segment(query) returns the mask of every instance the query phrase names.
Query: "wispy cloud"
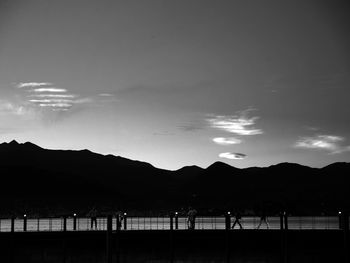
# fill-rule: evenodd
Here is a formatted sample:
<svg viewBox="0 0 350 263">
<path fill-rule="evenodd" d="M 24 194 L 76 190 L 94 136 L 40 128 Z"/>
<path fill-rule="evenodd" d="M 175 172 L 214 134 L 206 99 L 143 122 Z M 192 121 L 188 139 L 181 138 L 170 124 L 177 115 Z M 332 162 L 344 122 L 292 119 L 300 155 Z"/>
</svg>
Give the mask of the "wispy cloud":
<svg viewBox="0 0 350 263">
<path fill-rule="evenodd" d="M 72 104 L 68 103 L 42 103 L 38 105 L 41 107 L 46 107 L 61 108 L 68 108 L 72 106 Z"/>
<path fill-rule="evenodd" d="M 32 94 L 34 95 L 30 95 L 29 97 L 42 98 L 73 98 L 77 97 L 77 95 L 69 94 Z"/>
<path fill-rule="evenodd" d="M 28 101 L 31 101 L 29 102 L 40 103 L 58 103 L 62 102 L 67 103 L 71 103 L 75 102 L 73 100 L 65 99 L 32 99 Z"/>
<path fill-rule="evenodd" d="M 89 103 L 93 101 L 89 98 L 83 98 L 72 100 L 73 99 L 55 98 L 48 98 L 46 99 L 30 99 L 29 102 L 34 103 L 41 107 L 45 107 L 62 108 L 69 108 L 73 106 L 74 104 L 78 104 Z"/>
<path fill-rule="evenodd" d="M 9 115 L 7 114 L 15 115 L 19 116 L 30 117 L 35 115 L 35 112 L 33 108 L 25 104 L 21 103 L 17 103 L 10 101 L 4 100 L 0 100 L 0 114 L 2 114 Z"/>
<path fill-rule="evenodd" d="M 115 95 L 108 93 L 102 93 L 97 95 L 100 95 L 98 96 L 105 97 L 112 97 Z"/>
<path fill-rule="evenodd" d="M 35 92 L 50 92 L 59 93 L 63 93 L 67 92 L 67 90 L 62 88 L 56 88 L 50 87 L 52 88 L 37 88 L 30 91 Z"/>
<path fill-rule="evenodd" d="M 245 159 L 247 155 L 242 153 L 238 153 L 224 152 L 225 153 L 220 153 L 219 156 L 220 158 L 224 158 L 234 160 L 240 160 Z"/>
<path fill-rule="evenodd" d="M 235 138 L 232 137 L 228 138 L 220 137 L 215 137 L 217 138 L 213 138 L 213 142 L 214 142 L 220 145 L 230 145 L 239 144 L 243 141 L 242 140 Z"/>
<path fill-rule="evenodd" d="M 256 135 L 261 134 L 264 132 L 260 129 L 254 128 L 255 123 L 257 119 L 259 119 L 260 118 L 256 116 L 254 117 L 248 117 L 248 112 L 251 111 L 250 108 L 249 110 L 243 111 L 238 115 L 231 116 L 227 116 L 219 115 L 214 117 L 207 120 L 209 123 L 211 127 L 223 130 L 227 132 L 233 133 L 235 134 L 244 136 L 249 135 Z"/>
<path fill-rule="evenodd" d="M 0 100 L 0 113 L 4 113 L 8 114 L 8 113 L 16 115 L 24 115 L 25 111 L 23 106 L 17 105 L 11 102 L 7 101 Z"/>
<path fill-rule="evenodd" d="M 18 96 L 21 100 L 23 105 L 25 105 L 30 108 L 45 115 L 45 112 L 49 113 L 49 111 L 60 112 L 58 111 L 67 112 L 75 112 L 84 108 L 84 104 L 88 105 L 102 103 L 108 103 L 116 101 L 115 96 L 109 93 L 104 93 L 96 94 L 95 96 L 85 97 L 81 94 L 71 93 L 69 89 L 60 87 L 57 87 L 55 83 L 47 82 L 22 82 L 20 83 L 14 83 L 14 87 L 18 88 L 21 90 Z"/>
<path fill-rule="evenodd" d="M 174 133 L 167 131 L 164 131 L 160 132 L 154 132 L 153 135 L 158 136 L 170 136 L 174 135 Z"/>
<path fill-rule="evenodd" d="M 194 123 L 190 123 L 179 125 L 178 128 L 179 129 L 183 131 L 189 132 L 193 132 L 198 131 L 204 129 L 203 125 L 201 123 L 197 122 L 192 122 Z"/>
<path fill-rule="evenodd" d="M 50 86 L 54 84 L 47 82 L 22 82 L 17 84 L 17 88 L 33 88 L 45 86 Z"/>
<path fill-rule="evenodd" d="M 32 107 L 34 107 L 56 111 L 67 111 L 71 109 L 75 105 L 80 104 L 93 103 L 93 98 L 82 97 L 77 94 L 71 94 L 68 89 L 65 88 L 55 87 L 55 84 L 50 82 L 29 82 L 25 83 L 23 82 L 16 85 L 19 88 L 25 88 L 25 92 L 30 92 L 25 94 L 26 103 L 30 103 Z"/>
<path fill-rule="evenodd" d="M 350 146 L 343 146 L 342 143 L 345 139 L 344 137 L 332 135 L 314 135 L 316 136 L 308 137 L 302 137 L 295 143 L 294 147 L 299 148 L 313 149 L 324 150 L 328 151 L 333 154 L 341 153 L 346 151 L 350 151 Z"/>
</svg>

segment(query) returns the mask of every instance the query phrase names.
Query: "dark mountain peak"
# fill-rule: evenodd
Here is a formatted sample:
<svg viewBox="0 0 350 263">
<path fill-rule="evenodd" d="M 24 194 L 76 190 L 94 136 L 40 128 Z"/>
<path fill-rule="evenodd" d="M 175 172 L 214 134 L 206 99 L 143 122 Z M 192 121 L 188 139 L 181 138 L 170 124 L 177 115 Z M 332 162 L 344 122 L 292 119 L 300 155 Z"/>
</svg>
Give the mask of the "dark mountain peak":
<svg viewBox="0 0 350 263">
<path fill-rule="evenodd" d="M 298 164 L 299 163 L 294 163 L 285 162 L 281 163 L 274 165 L 269 166 L 268 168 L 281 169 L 301 169 L 310 168 L 310 167 Z"/>
<path fill-rule="evenodd" d="M 186 170 L 189 169 L 198 170 L 202 170 L 204 169 L 200 167 L 195 165 L 188 165 L 190 166 L 185 166 L 177 170 L 178 171 L 186 169 Z"/>
<path fill-rule="evenodd" d="M 24 146 L 28 149 L 34 149 L 32 150 L 38 149 L 36 150 L 43 149 L 37 145 L 30 142 L 26 142 L 22 145 Z"/>
<path fill-rule="evenodd" d="M 327 169 L 335 169 L 339 170 L 346 169 L 350 169 L 350 163 L 346 162 L 335 162 L 337 163 L 333 163 L 322 168 L 323 170 L 325 169 L 329 170 Z"/>
<path fill-rule="evenodd" d="M 238 168 L 231 166 L 223 162 L 218 161 L 212 164 L 208 167 L 205 169 L 210 170 L 223 170 L 223 169 L 227 170 L 232 169 L 230 170 L 235 169 L 239 170 L 238 169 Z"/>
<path fill-rule="evenodd" d="M 0 144 L 5 147 L 3 148 L 6 150 L 20 150 L 18 151 L 26 150 L 24 151 L 33 150 L 38 150 L 42 149 L 42 148 L 30 142 L 20 143 L 19 143 L 15 140 L 10 141 L 12 142 Z"/>
<path fill-rule="evenodd" d="M 10 143 L 7 144 L 13 146 L 18 146 L 19 144 L 16 140 L 12 140 Z"/>
<path fill-rule="evenodd" d="M 204 170 L 204 169 L 198 166 L 194 165 L 190 166 L 185 166 L 173 172 L 184 174 L 196 174 Z"/>
</svg>

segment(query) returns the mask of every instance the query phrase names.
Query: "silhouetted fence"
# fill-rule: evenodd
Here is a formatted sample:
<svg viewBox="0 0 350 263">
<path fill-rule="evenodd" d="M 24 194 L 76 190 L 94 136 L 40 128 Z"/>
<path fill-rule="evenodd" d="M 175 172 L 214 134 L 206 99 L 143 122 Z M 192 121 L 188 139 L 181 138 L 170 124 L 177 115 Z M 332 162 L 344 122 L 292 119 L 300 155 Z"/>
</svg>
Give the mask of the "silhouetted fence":
<svg viewBox="0 0 350 263">
<path fill-rule="evenodd" d="M 96 226 L 91 227 L 91 218 L 74 216 L 65 218 L 26 218 L 0 219 L 0 232 L 22 232 L 26 231 L 30 232 L 53 231 L 107 231 L 107 217 L 98 217 Z M 188 229 L 187 217 L 181 216 L 163 217 L 150 217 L 124 216 L 119 229 L 123 230 L 183 230 Z M 289 216 L 287 219 L 287 228 L 293 230 L 334 230 L 341 229 L 340 216 Z M 223 230 L 231 227 L 236 217 L 219 216 L 199 216 L 196 218 L 195 229 L 200 230 Z M 240 221 L 243 229 L 256 229 L 260 223 L 260 217 L 252 216 L 243 216 Z M 260 229 L 278 230 L 281 229 L 281 218 L 278 216 L 267 217 L 268 224 L 262 222 Z M 112 231 L 117 230 L 117 219 L 113 217 L 112 224 Z M 234 230 L 239 229 L 237 225 Z"/>
</svg>

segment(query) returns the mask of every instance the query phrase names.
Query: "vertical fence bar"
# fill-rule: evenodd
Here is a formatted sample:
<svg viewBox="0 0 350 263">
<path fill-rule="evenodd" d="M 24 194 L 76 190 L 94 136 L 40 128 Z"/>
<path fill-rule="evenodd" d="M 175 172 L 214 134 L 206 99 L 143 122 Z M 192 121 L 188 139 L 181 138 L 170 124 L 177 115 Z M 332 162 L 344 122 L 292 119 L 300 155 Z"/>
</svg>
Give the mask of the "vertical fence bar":
<svg viewBox="0 0 350 263">
<path fill-rule="evenodd" d="M 349 263 L 350 258 L 349 255 L 350 251 L 349 253 L 349 213 L 346 211 L 345 210 L 342 214 L 342 225 L 343 233 L 344 251 L 344 262 Z"/>
<path fill-rule="evenodd" d="M 67 230 L 67 216 L 64 216 L 63 219 L 63 231 L 66 232 Z"/>
<path fill-rule="evenodd" d="M 124 213 L 124 230 L 127 230 L 127 213 Z"/>
<path fill-rule="evenodd" d="M 28 215 L 24 214 L 23 223 L 23 231 L 26 232 L 27 230 L 27 216 Z"/>
<path fill-rule="evenodd" d="M 106 253 L 107 263 L 112 263 L 112 229 L 112 215 L 108 215 L 107 218 L 107 226 L 106 248 Z"/>
<path fill-rule="evenodd" d="M 173 220 L 174 218 L 172 212 L 170 215 L 170 230 L 172 231 L 174 227 L 173 226 Z"/>
<path fill-rule="evenodd" d="M 225 215 L 225 228 L 226 230 L 230 230 L 231 226 L 231 213 L 229 212 L 228 211 Z"/>
<path fill-rule="evenodd" d="M 288 215 L 286 211 L 285 210 L 283 214 L 284 220 L 284 228 L 281 232 L 282 236 L 282 262 L 287 263 L 288 261 Z"/>
<path fill-rule="evenodd" d="M 288 216 L 286 212 L 284 212 L 284 226 L 285 230 L 288 230 Z"/>
<path fill-rule="evenodd" d="M 229 263 L 230 261 L 230 238 L 231 220 L 231 213 L 229 212 L 228 211 L 225 215 L 225 242 L 226 258 L 226 262 Z"/>
<path fill-rule="evenodd" d="M 74 212 L 73 217 L 73 230 L 76 231 L 77 229 L 77 216 Z"/>
<path fill-rule="evenodd" d="M 179 227 L 178 224 L 178 212 L 175 212 L 175 228 L 177 231 Z"/>
<path fill-rule="evenodd" d="M 280 230 L 283 230 L 284 228 L 284 213 L 282 213 L 284 212 L 280 213 L 279 217 L 280 215 Z"/>
<path fill-rule="evenodd" d="M 11 232 L 13 233 L 15 230 L 15 219 L 13 216 L 11 219 Z"/>
</svg>

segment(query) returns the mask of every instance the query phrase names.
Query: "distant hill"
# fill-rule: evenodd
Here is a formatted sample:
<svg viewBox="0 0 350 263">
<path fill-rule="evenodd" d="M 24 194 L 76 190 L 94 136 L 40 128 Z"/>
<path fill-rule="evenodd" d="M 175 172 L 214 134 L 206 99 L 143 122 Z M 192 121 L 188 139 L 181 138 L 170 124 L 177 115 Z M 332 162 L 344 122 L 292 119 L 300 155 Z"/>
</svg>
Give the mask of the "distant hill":
<svg viewBox="0 0 350 263">
<path fill-rule="evenodd" d="M 285 208 L 292 212 L 305 214 L 315 212 L 334 213 L 337 209 L 350 207 L 349 177 L 350 173 L 350 163 L 335 163 L 320 169 L 289 163 L 283 163 L 263 168 L 256 167 L 239 169 L 221 162 L 216 162 L 205 169 L 195 166 L 187 166 L 175 171 L 170 171 L 156 168 L 146 162 L 134 161 L 118 156 L 97 154 L 86 150 L 79 151 L 47 150 L 28 142 L 23 144 L 13 142 L 0 144 L 0 172 L 1 180 L 0 201 L 0 214 L 31 212 L 36 213 L 64 213 L 68 211 L 84 211 L 93 205 L 106 209 L 123 209 L 137 211 L 185 210 L 189 205 L 194 206 L 201 211 L 223 211 L 229 209 L 269 210 L 272 214 Z"/>
</svg>

